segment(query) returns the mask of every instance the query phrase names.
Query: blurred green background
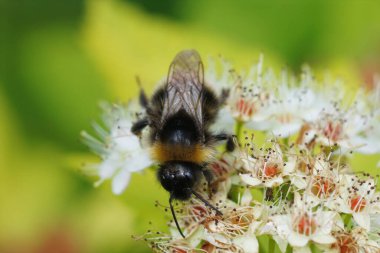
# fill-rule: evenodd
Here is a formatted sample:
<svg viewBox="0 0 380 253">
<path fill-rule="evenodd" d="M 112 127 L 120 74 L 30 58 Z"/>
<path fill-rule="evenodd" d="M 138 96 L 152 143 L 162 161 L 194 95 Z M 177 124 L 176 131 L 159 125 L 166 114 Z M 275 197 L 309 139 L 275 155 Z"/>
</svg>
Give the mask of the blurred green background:
<svg viewBox="0 0 380 253">
<path fill-rule="evenodd" d="M 331 74 L 356 85 L 371 84 L 373 72 L 380 72 L 380 1 L 365 1 L 253 0 L 217 1 L 187 0 L 177 1 L 131 0 L 127 1 L 77 0 L 56 1 L 42 0 L 2 0 L 0 4 L 0 54 L 1 58 L 0 95 L 0 253 L 91 252 L 150 252 L 144 243 L 131 240 L 129 236 L 143 233 L 149 227 L 148 222 L 153 220 L 153 227 L 163 227 L 162 213 L 154 207 L 154 200 L 166 201 L 167 196 L 156 181 L 153 172 L 135 175 L 130 186 L 122 196 L 113 196 L 107 183 L 94 190 L 92 180 L 80 173 L 81 163 L 95 159 L 78 139 L 81 129 L 89 130 L 91 121 L 99 119 L 99 100 L 124 101 L 138 94 L 134 76 L 139 75 L 144 86 L 151 92 L 155 83 L 165 75 L 172 57 L 181 49 L 192 48 L 198 49 L 204 58 L 220 54 L 236 63 L 237 67 L 247 67 L 256 60 L 260 52 L 264 52 L 268 64 L 278 68 L 286 65 L 296 72 L 305 61 L 320 73 L 329 68 Z M 374 169 L 379 156 L 372 156 L 368 159 L 362 157 L 355 160 L 359 170 Z"/>
</svg>

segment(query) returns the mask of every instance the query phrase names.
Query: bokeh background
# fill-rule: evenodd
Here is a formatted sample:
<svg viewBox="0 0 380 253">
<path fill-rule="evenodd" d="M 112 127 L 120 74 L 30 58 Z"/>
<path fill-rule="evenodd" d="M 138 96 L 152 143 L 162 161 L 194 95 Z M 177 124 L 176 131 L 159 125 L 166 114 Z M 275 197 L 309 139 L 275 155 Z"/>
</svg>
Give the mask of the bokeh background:
<svg viewBox="0 0 380 253">
<path fill-rule="evenodd" d="M 380 72 L 380 1 L 359 0 L 316 1 L 302 0 L 237 0 L 233 1 L 177 0 L 158 1 L 152 0 L 70 0 L 60 1 L 38 0 L 2 0 L 0 4 L 0 64 L 1 68 L 0 85 L 0 253 L 80 253 L 150 252 L 144 243 L 133 241 L 129 236 L 141 234 L 148 228 L 162 227 L 164 223 L 163 213 L 153 206 L 155 200 L 166 201 L 167 196 L 156 181 L 152 171 L 133 176 L 131 185 L 123 195 L 114 197 L 107 183 L 95 189 L 92 180 L 79 171 L 83 163 L 95 160 L 88 150 L 79 140 L 79 132 L 84 129 L 90 130 L 92 121 L 99 119 L 99 101 L 125 101 L 137 95 L 135 76 L 139 76 L 146 89 L 151 92 L 157 80 L 163 77 L 173 56 L 183 48 L 196 48 L 204 58 L 221 54 L 239 67 L 247 67 L 256 60 L 260 52 L 264 52 L 266 63 L 277 68 L 287 66 L 297 73 L 304 62 L 309 63 L 318 74 L 328 69 L 333 76 L 341 77 L 351 85 L 371 85 L 373 73 Z M 355 158 L 358 170 L 369 170 L 375 173 L 379 155 Z"/>
</svg>

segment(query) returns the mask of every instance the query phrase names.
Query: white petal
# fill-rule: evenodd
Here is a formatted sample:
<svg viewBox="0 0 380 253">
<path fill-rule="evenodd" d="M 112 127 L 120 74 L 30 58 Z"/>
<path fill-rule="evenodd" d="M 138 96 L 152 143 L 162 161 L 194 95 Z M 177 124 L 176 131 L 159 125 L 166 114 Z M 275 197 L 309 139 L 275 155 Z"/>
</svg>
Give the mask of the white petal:
<svg viewBox="0 0 380 253">
<path fill-rule="evenodd" d="M 254 177 L 250 174 L 240 174 L 240 177 L 242 181 L 248 185 L 252 186 L 256 186 L 261 184 L 261 180 L 258 180 L 260 179 Z"/>
<path fill-rule="evenodd" d="M 353 217 L 356 222 L 358 223 L 358 225 L 362 227 L 368 231 L 370 230 L 370 215 L 366 213 L 360 212 L 358 213 L 353 213 Z"/>
<path fill-rule="evenodd" d="M 305 176 L 297 174 L 296 174 L 291 176 L 291 183 L 297 187 L 299 189 L 305 189 L 307 187 L 307 183 L 305 179 L 302 178 Z"/>
<path fill-rule="evenodd" d="M 233 243 L 242 249 L 246 253 L 258 253 L 259 251 L 258 252 L 259 247 L 258 242 L 255 236 L 253 235 L 251 236 L 247 236 L 237 237 L 233 239 Z"/>
<path fill-rule="evenodd" d="M 276 242 L 278 246 L 282 253 L 286 252 L 287 246 L 288 246 L 288 242 L 280 237 L 276 235 L 273 235 L 273 238 Z"/>
<path fill-rule="evenodd" d="M 210 233 L 205 230 L 204 233 L 204 239 L 215 246 L 222 248 L 228 248 L 232 243 L 230 239 L 225 236 L 221 234 L 215 233 Z"/>
<path fill-rule="evenodd" d="M 196 230 L 192 232 L 190 236 L 187 236 L 187 242 L 194 248 L 198 246 L 196 245 L 199 245 L 202 239 L 204 232 L 204 228 L 203 226 L 199 226 Z M 182 238 L 180 234 L 179 236 L 175 238 Z M 174 229 L 177 231 L 178 233 L 178 229 Z M 172 231 L 171 234 L 173 235 Z"/>
<path fill-rule="evenodd" d="M 334 202 L 336 206 L 340 212 L 349 214 L 352 213 L 351 207 L 348 206 L 347 196 L 343 195 L 341 197 L 337 198 Z"/>
<path fill-rule="evenodd" d="M 271 217 L 271 220 L 274 222 L 278 235 L 286 239 L 286 238 L 291 232 L 291 227 L 290 229 L 291 224 L 289 223 L 291 223 L 290 219 L 292 219 L 287 215 L 276 215 Z"/>
<path fill-rule="evenodd" d="M 292 231 L 289 235 L 288 240 L 291 246 L 292 245 L 294 247 L 302 247 L 306 246 L 309 240 L 309 237 L 306 236 Z"/>
<path fill-rule="evenodd" d="M 323 159 L 322 161 L 318 160 L 317 160 L 316 164 L 315 162 L 313 173 L 316 174 L 320 173 L 321 172 L 326 170 L 326 168 L 329 168 L 328 162 L 325 162 Z"/>
<path fill-rule="evenodd" d="M 312 193 L 305 193 L 304 198 L 305 196 L 305 202 L 312 207 L 314 207 L 320 204 L 321 200 L 316 196 Z"/>
<path fill-rule="evenodd" d="M 371 230 L 380 230 L 380 214 L 372 214 L 371 216 L 370 214 L 371 224 Z"/>
<path fill-rule="evenodd" d="M 126 170 L 120 170 L 120 172 L 115 175 L 112 181 L 112 190 L 114 194 L 118 195 L 122 193 L 124 191 L 130 180 L 130 176 L 131 176 L 130 172 Z"/>
<path fill-rule="evenodd" d="M 105 160 L 99 165 L 99 176 L 101 180 L 107 179 L 112 177 L 117 169 L 119 169 L 119 163 L 117 160 L 110 158 L 109 158 Z"/>
<path fill-rule="evenodd" d="M 267 187 L 272 187 L 281 185 L 283 182 L 283 178 L 281 177 L 277 177 L 270 179 L 266 181 L 264 185 Z"/>
<path fill-rule="evenodd" d="M 240 205 L 243 206 L 247 206 L 251 203 L 252 199 L 253 198 L 250 190 L 248 189 L 246 189 L 243 194 L 240 201 Z"/>
<path fill-rule="evenodd" d="M 336 242 L 336 241 L 335 237 L 331 236 L 332 235 L 323 234 L 319 234 L 317 235 L 313 235 L 311 239 L 315 242 L 322 244 L 331 244 Z"/>
<path fill-rule="evenodd" d="M 281 136 L 282 138 L 287 137 L 297 132 L 301 128 L 302 124 L 302 122 L 300 121 L 298 122 L 290 122 L 287 124 L 280 124 L 273 128 L 272 131 L 275 136 Z"/>
<path fill-rule="evenodd" d="M 264 119 L 256 120 L 258 119 L 258 115 L 255 115 L 255 119 L 250 121 L 245 124 L 245 127 L 249 129 L 253 129 L 262 131 L 266 131 L 270 129 L 272 129 L 271 128 L 273 124 L 271 121 L 266 121 L 266 119 Z"/>
<path fill-rule="evenodd" d="M 290 173 L 295 171 L 296 166 L 297 162 L 295 158 L 291 157 L 289 157 L 287 162 L 286 163 L 286 164 L 283 169 L 284 174 L 290 174 Z"/>
<path fill-rule="evenodd" d="M 126 133 L 128 134 L 127 136 L 120 134 L 117 136 L 113 137 L 113 141 L 117 148 L 124 151 L 133 151 L 141 148 L 140 146 L 140 142 L 138 137 L 131 134 L 132 133 Z"/>
<path fill-rule="evenodd" d="M 330 234 L 331 231 L 335 221 L 337 221 L 338 218 L 340 218 L 339 214 L 335 213 L 337 212 L 327 211 L 322 211 L 324 212 L 317 213 L 317 222 L 322 226 L 319 230 L 318 228 L 318 234 Z"/>
<path fill-rule="evenodd" d="M 230 110 L 229 110 L 225 107 L 224 107 L 220 110 L 219 111 L 216 120 L 216 121 L 211 127 L 211 131 L 214 132 L 221 132 L 230 133 L 232 134 L 234 130 L 235 120 L 232 115 Z"/>
<path fill-rule="evenodd" d="M 125 168 L 126 168 L 131 172 L 135 172 L 140 171 L 152 165 L 152 162 L 148 153 L 143 150 L 139 150 L 135 152 L 134 152 L 131 158 L 130 159 L 125 161 Z"/>
<path fill-rule="evenodd" d="M 293 253 L 312 253 L 312 252 L 309 247 L 310 246 L 305 246 L 307 247 L 294 247 L 293 249 Z"/>
</svg>

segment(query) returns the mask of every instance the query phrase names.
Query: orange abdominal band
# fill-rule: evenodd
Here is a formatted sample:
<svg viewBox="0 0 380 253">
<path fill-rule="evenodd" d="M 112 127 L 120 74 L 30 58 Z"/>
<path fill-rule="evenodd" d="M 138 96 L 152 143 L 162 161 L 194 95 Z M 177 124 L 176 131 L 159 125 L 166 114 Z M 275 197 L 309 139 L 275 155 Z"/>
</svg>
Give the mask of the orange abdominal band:
<svg viewBox="0 0 380 253">
<path fill-rule="evenodd" d="M 174 145 L 157 143 L 152 146 L 152 158 L 158 162 L 163 163 L 169 161 L 184 161 L 191 162 L 199 164 L 209 161 L 213 153 L 212 149 L 202 146 L 198 144 L 192 146 Z"/>
</svg>

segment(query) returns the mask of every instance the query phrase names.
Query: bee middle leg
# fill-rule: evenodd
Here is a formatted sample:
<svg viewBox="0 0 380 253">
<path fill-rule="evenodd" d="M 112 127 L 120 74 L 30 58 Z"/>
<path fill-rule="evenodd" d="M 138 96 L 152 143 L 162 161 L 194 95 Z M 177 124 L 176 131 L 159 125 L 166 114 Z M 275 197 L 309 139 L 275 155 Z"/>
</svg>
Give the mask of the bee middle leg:
<svg viewBox="0 0 380 253">
<path fill-rule="evenodd" d="M 213 136 L 214 140 L 217 141 L 226 141 L 226 148 L 227 152 L 231 152 L 234 151 L 236 145 L 235 144 L 235 140 L 236 136 L 234 135 L 222 133 L 214 135 Z"/>
<path fill-rule="evenodd" d="M 209 169 L 205 168 L 202 171 L 202 172 L 207 184 L 207 188 L 206 191 L 208 194 L 209 198 L 211 198 L 215 191 L 215 190 L 213 186 L 213 180 L 215 179 L 215 175 Z"/>
<path fill-rule="evenodd" d="M 142 131 L 143 131 L 143 129 L 149 125 L 149 120 L 146 118 L 142 118 L 144 119 L 141 119 L 137 121 L 133 124 L 131 128 L 131 132 L 137 136 L 140 136 Z"/>
<path fill-rule="evenodd" d="M 202 171 L 204 178 L 205 178 L 208 185 L 209 187 L 211 183 L 214 177 L 214 176 L 211 171 L 207 169 L 203 169 Z"/>
</svg>

